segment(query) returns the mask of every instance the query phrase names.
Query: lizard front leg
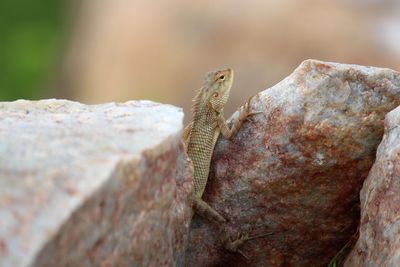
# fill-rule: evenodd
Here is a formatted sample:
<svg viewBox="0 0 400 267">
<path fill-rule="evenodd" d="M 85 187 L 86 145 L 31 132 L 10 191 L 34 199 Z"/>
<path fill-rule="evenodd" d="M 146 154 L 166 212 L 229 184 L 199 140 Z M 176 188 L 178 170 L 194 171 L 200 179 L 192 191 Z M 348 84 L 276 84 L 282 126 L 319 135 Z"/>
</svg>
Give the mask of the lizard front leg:
<svg viewBox="0 0 400 267">
<path fill-rule="evenodd" d="M 252 97 L 250 97 L 248 101 L 246 101 L 245 105 L 240 108 L 238 112 L 239 112 L 239 115 L 232 120 L 232 124 L 230 128 L 222 114 L 221 112 L 218 116 L 218 125 L 221 133 L 223 137 L 229 140 L 236 135 L 244 121 L 248 119 L 248 117 L 256 114 L 263 113 L 261 112 L 250 112 L 249 108 Z"/>
</svg>

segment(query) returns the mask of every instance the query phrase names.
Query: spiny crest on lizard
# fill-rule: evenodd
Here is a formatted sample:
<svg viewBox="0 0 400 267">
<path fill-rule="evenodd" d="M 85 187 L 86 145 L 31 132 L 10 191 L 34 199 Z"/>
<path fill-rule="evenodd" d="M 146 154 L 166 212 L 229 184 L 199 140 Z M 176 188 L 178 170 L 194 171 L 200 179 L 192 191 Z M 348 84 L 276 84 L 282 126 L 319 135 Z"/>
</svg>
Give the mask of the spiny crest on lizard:
<svg viewBox="0 0 400 267">
<path fill-rule="evenodd" d="M 195 119 L 196 114 L 200 113 L 200 109 L 210 107 L 217 112 L 221 112 L 228 99 L 231 86 L 232 86 L 234 73 L 232 69 L 228 68 L 228 69 L 217 71 L 213 71 L 208 73 L 201 88 L 197 92 L 196 96 L 193 98 L 192 111 L 193 119 Z"/>
</svg>

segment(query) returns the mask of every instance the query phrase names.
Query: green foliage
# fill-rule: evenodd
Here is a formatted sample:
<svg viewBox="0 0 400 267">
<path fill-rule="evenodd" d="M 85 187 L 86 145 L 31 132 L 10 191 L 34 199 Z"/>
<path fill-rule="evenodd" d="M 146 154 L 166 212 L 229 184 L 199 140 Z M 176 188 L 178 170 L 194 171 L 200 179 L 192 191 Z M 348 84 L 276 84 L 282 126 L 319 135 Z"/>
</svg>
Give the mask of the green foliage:
<svg viewBox="0 0 400 267">
<path fill-rule="evenodd" d="M 327 267 L 336 267 L 343 266 L 345 260 L 352 247 L 353 241 L 355 240 L 351 239 L 350 239 L 333 258 L 332 258 Z"/>
<path fill-rule="evenodd" d="M 57 53 L 61 43 L 63 14 L 62 9 L 62 1 L 58 0 L 43 0 L 39 1 L 25 0 L 0 0 L 0 101 L 13 100 L 20 98 L 31 99 L 40 98 L 43 93 L 43 86 L 48 79 L 51 72 L 51 68 L 54 67 Z"/>
<path fill-rule="evenodd" d="M 336 259 L 335 259 L 331 260 L 331 261 L 328 266 L 329 267 L 337 267 L 336 263 Z"/>
</svg>

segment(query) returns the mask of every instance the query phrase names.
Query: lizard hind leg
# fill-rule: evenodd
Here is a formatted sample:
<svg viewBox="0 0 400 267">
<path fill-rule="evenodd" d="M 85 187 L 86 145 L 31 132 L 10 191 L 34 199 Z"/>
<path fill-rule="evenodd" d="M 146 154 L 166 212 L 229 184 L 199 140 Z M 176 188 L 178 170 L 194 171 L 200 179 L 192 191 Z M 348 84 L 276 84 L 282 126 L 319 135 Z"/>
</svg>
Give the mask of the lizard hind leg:
<svg viewBox="0 0 400 267">
<path fill-rule="evenodd" d="M 246 234 L 240 233 L 236 236 L 238 237 L 232 238 L 229 234 L 225 225 L 221 230 L 220 234 L 222 243 L 225 249 L 229 251 L 234 252 L 241 254 L 244 258 L 249 259 L 249 258 L 240 248 L 244 242 L 255 239 L 264 237 L 273 233 L 269 232 L 264 234 L 254 235 L 249 235 L 247 232 Z"/>
<path fill-rule="evenodd" d="M 193 204 L 193 208 L 195 212 L 196 213 L 200 216 L 206 219 L 219 227 L 222 225 L 225 225 L 226 221 L 226 219 L 215 210 L 208 204 L 200 198 L 196 197 L 192 197 Z"/>
<path fill-rule="evenodd" d="M 230 234 L 227 223 L 226 219 L 208 204 L 200 198 L 193 196 L 192 198 L 194 211 L 199 215 L 214 224 L 219 230 L 219 238 L 224 248 L 229 251 L 241 254 L 244 258 L 249 259 L 243 252 L 240 248 L 244 242 L 250 240 L 264 237 L 268 235 L 272 234 L 272 232 L 256 235 L 243 234 L 241 233 L 234 237 Z"/>
</svg>

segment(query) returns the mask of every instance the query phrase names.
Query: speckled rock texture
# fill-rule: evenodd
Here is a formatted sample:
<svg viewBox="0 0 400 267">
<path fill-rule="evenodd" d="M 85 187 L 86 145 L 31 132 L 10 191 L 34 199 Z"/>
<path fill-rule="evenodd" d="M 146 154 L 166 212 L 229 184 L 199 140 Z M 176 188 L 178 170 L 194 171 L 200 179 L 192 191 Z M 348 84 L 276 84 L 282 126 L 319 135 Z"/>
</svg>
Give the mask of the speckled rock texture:
<svg viewBox="0 0 400 267">
<path fill-rule="evenodd" d="M 222 249 L 214 227 L 195 215 L 192 225 L 186 259 L 186 266 L 326 266 L 329 261 L 356 231 L 359 220 L 359 191 L 374 161 L 376 149 L 382 138 L 385 114 L 400 104 L 400 73 L 387 69 L 306 60 L 292 74 L 275 86 L 258 94 L 251 102 L 251 111 L 263 111 L 244 124 L 236 137 L 231 142 L 219 137 L 214 154 L 208 185 L 203 199 L 228 219 L 232 234 L 247 232 L 251 235 L 273 233 L 267 236 L 246 242 L 241 248 L 248 260 L 238 254 L 228 252 Z"/>
<path fill-rule="evenodd" d="M 378 148 L 376 160 L 364 184 L 360 194 L 361 202 L 361 212 L 360 233 L 358 241 L 347 259 L 345 266 L 349 267 L 358 266 L 373 267 L 377 266 L 394 267 L 400 266 L 400 106 L 386 115 L 385 128 L 385 132 L 381 143 Z"/>
<path fill-rule="evenodd" d="M 39 267 L 86 266 L 167 266 L 182 265 L 190 220 L 192 214 L 187 199 L 192 189 L 191 171 L 184 155 L 180 137 L 183 113 L 180 109 L 147 101 L 135 101 L 118 104 L 114 103 L 90 106 L 63 100 L 21 101 L 0 103 L 0 267 L 16 267 L 35 266 Z"/>
</svg>

